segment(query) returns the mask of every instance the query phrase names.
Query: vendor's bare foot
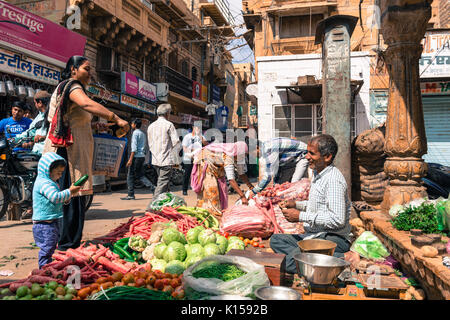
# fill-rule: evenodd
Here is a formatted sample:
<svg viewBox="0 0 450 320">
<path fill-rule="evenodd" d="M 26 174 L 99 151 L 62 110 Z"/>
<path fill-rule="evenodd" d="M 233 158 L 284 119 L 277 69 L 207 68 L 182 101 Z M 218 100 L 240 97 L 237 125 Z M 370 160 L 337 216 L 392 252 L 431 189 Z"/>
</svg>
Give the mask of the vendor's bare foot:
<svg viewBox="0 0 450 320">
<path fill-rule="evenodd" d="M 359 263 L 360 259 L 360 258 L 359 254 L 351 251 L 347 251 L 349 252 L 344 253 L 344 257 L 345 261 L 347 261 L 351 263 L 353 267 L 357 265 Z"/>
</svg>

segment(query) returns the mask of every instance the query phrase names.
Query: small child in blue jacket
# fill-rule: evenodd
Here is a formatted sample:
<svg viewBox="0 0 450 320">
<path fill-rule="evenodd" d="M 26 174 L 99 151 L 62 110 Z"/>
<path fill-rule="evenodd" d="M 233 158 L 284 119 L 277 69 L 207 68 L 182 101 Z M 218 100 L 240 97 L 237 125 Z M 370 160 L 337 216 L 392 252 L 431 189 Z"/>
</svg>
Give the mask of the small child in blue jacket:
<svg viewBox="0 0 450 320">
<path fill-rule="evenodd" d="M 73 185 L 68 189 L 61 191 L 57 182 L 61 178 L 66 166 L 66 160 L 54 152 L 44 153 L 38 164 L 38 173 L 33 190 L 33 234 L 36 245 L 40 248 L 38 256 L 39 260 L 39 268 L 51 262 L 53 254 L 59 240 L 59 227 L 60 221 L 63 216 L 63 204 L 69 201 L 73 195 L 77 194 L 80 188 Z"/>
</svg>

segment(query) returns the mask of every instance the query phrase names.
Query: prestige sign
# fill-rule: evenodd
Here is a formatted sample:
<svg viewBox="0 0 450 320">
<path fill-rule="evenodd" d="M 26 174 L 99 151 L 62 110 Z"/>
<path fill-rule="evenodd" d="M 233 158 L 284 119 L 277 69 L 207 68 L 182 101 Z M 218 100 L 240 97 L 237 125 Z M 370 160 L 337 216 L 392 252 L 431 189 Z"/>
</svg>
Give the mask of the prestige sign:
<svg viewBox="0 0 450 320">
<path fill-rule="evenodd" d="M 56 65 L 60 67 L 64 67 L 69 58 L 74 55 L 83 55 L 86 39 L 82 36 L 46 19 L 33 14 L 0 0 L 0 45 L 27 54 L 36 58 Z"/>
<path fill-rule="evenodd" d="M 121 72 L 121 86 L 122 92 L 148 101 L 155 102 L 157 101 L 157 87 L 153 84 L 146 81 L 130 73 L 126 72 Z"/>
</svg>

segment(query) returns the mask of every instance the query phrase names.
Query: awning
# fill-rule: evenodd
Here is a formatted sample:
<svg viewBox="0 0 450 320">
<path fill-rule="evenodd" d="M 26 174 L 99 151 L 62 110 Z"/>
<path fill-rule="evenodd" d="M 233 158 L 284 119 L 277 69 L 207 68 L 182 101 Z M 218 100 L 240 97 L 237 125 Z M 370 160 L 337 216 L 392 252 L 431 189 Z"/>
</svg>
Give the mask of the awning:
<svg viewBox="0 0 450 320">
<path fill-rule="evenodd" d="M 194 108 L 201 109 L 201 111 L 205 111 L 206 103 L 203 103 L 195 101 L 191 98 L 188 98 L 175 92 L 171 91 L 169 91 L 169 93 L 168 102 L 173 105 L 174 109 L 181 112 L 181 110 L 182 112 L 184 107 Z"/>
<path fill-rule="evenodd" d="M 285 89 L 287 95 L 288 103 L 292 103 L 291 102 L 292 93 L 299 97 L 302 98 L 303 102 L 308 103 L 319 103 L 322 97 L 322 80 L 320 80 L 315 82 L 317 83 L 283 86 L 275 86 L 276 89 Z M 363 80 L 351 80 L 351 87 L 352 99 L 354 99 L 359 92 L 364 82 Z"/>
</svg>

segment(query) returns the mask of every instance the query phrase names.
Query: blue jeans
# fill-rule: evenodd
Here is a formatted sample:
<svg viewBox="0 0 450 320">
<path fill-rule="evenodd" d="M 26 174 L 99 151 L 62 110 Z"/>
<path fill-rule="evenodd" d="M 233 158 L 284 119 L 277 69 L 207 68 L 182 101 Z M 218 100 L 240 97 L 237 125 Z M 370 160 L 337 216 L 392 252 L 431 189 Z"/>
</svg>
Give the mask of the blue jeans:
<svg viewBox="0 0 450 320">
<path fill-rule="evenodd" d="M 285 271 L 293 274 L 297 273 L 296 263 L 293 257 L 297 254 L 302 252 L 298 246 L 298 241 L 304 240 L 302 239 L 308 235 L 304 234 L 273 234 L 270 239 L 270 246 L 275 253 L 281 253 L 286 255 L 285 260 Z M 349 251 L 351 246 L 350 242 L 341 237 L 331 233 L 327 233 L 318 237 L 317 239 L 322 239 L 331 241 L 337 244 L 337 246 L 333 255 L 335 257 L 341 258 L 344 257 L 344 253 Z"/>
<path fill-rule="evenodd" d="M 132 161 L 132 163 L 130 167 L 128 167 L 127 177 L 128 195 L 128 196 L 132 197 L 135 195 L 134 192 L 135 180 L 139 179 L 144 174 L 143 170 L 143 166 L 145 159 L 144 157 L 134 157 Z"/>
<path fill-rule="evenodd" d="M 33 225 L 33 234 L 36 245 L 40 248 L 38 255 L 38 259 L 39 269 L 52 261 L 52 256 L 57 246 L 59 238 L 59 219 L 58 219 L 51 222 L 53 223 L 35 222 Z"/>
</svg>

